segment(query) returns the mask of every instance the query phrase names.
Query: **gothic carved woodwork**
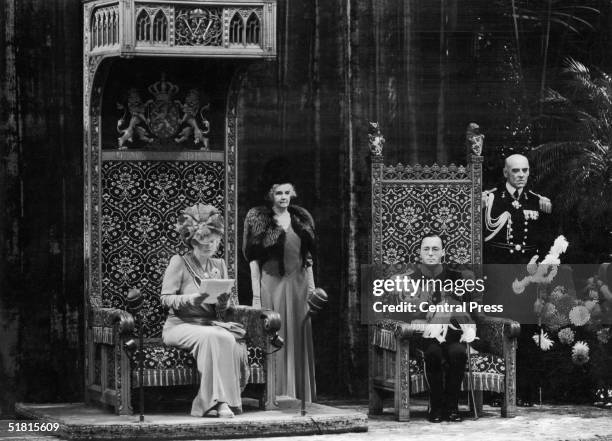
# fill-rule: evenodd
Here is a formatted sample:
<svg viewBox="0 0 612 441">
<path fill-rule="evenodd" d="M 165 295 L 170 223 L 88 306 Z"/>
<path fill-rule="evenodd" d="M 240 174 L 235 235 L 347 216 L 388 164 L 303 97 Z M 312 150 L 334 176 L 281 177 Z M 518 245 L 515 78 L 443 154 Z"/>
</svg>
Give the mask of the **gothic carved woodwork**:
<svg viewBox="0 0 612 441">
<path fill-rule="evenodd" d="M 478 273 L 482 255 L 481 194 L 482 180 L 482 143 L 485 137 L 478 132 L 478 125 L 471 123 L 466 134 L 468 166 L 424 166 L 384 165 L 382 146 L 384 139 L 377 123 L 371 123 L 368 137 L 371 154 L 372 215 L 371 262 L 385 267 L 375 269 L 386 277 L 405 272 L 406 265 L 418 260 L 420 241 L 425 233 L 439 233 L 445 244 L 446 257 L 448 263 L 473 264 Z M 400 421 L 408 421 L 410 416 L 410 395 L 428 390 L 421 356 L 409 351 L 410 344 L 419 338 L 411 324 L 402 321 L 380 319 L 370 326 L 370 357 L 369 370 L 370 413 L 382 412 L 382 397 L 384 392 L 394 392 L 395 417 Z M 483 317 L 477 323 L 482 351 L 470 357 L 471 373 L 467 373 L 462 386 L 465 391 L 469 374 L 475 391 L 487 390 L 504 394 L 501 414 L 505 417 L 515 416 L 516 372 L 516 339 L 520 326 L 515 322 L 501 318 Z M 393 360 L 394 372 L 388 372 L 389 360 Z"/>
<path fill-rule="evenodd" d="M 202 0 L 176 1 L 84 0 L 83 38 L 84 212 L 85 321 L 87 347 L 85 352 L 86 400 L 110 404 L 121 414 L 131 414 L 131 360 L 123 347 L 127 335 L 136 332 L 134 321 L 142 323 L 143 334 L 150 343 L 160 336 L 165 313 L 159 303 L 160 284 L 169 256 L 184 249 L 172 227 L 181 208 L 197 202 L 209 203 L 220 209 L 226 220 L 225 236 L 218 254 L 226 259 L 229 277 L 235 278 L 237 269 L 237 187 L 236 183 L 238 99 L 244 76 L 243 67 L 236 60 L 273 59 L 276 55 L 276 0 L 226 0 L 213 3 Z M 164 71 L 139 73 L 130 84 L 116 74 L 130 62 L 142 63 L 146 60 L 165 61 L 166 66 L 176 66 L 176 59 L 207 59 L 201 64 L 225 81 L 205 83 L 199 68 L 193 72 L 197 84 L 163 76 Z M 267 384 L 261 401 L 268 408 L 273 407 L 275 371 L 262 355 L 270 350 L 266 335 L 248 331 L 261 340 L 248 348 L 256 370 L 255 382 Z M 134 317 L 126 312 L 126 291 L 138 287 L 144 295 L 145 312 Z M 242 311 L 255 325 L 259 326 L 259 311 Z M 210 102 L 207 97 L 209 90 L 217 92 Z M 152 354 L 168 355 L 151 348 Z M 237 303 L 237 294 L 234 290 L 232 299 Z M 103 131 L 107 120 L 111 128 Z"/>
<path fill-rule="evenodd" d="M 480 128 L 478 124 L 471 122 L 468 126 L 466 130 L 466 139 L 467 155 L 472 154 L 476 156 L 481 156 L 482 154 L 485 135 L 480 133 Z"/>
<path fill-rule="evenodd" d="M 88 40 L 87 49 L 91 54 L 98 53 L 118 52 L 122 55 L 165 55 L 258 57 L 273 58 L 276 54 L 276 0 L 246 1 L 226 0 L 212 4 L 201 1 L 179 1 L 151 2 L 134 0 L 120 1 L 91 0 L 85 2 L 85 34 Z"/>
</svg>

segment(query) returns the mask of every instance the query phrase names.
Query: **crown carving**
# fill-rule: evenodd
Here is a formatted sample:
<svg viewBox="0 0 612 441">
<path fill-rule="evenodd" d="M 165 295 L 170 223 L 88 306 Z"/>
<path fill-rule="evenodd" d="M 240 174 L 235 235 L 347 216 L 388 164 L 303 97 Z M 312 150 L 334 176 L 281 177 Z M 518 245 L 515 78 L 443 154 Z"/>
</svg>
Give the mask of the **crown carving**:
<svg viewBox="0 0 612 441">
<path fill-rule="evenodd" d="M 160 81 L 154 83 L 148 87 L 148 91 L 155 96 L 156 100 L 161 101 L 168 101 L 179 91 L 179 87 L 171 82 L 167 81 L 164 73 L 162 73 Z"/>
</svg>

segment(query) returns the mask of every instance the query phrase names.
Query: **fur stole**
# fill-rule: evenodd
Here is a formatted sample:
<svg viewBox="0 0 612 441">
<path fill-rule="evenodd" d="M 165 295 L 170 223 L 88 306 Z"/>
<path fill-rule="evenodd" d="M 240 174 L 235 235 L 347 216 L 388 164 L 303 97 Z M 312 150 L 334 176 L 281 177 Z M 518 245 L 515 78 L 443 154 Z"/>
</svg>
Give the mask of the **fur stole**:
<svg viewBox="0 0 612 441">
<path fill-rule="evenodd" d="M 286 233 L 274 220 L 274 212 L 270 206 L 261 206 L 250 209 L 245 219 L 243 243 L 243 253 L 248 261 L 257 260 L 261 265 L 268 260 L 277 259 L 279 263 L 280 274 L 284 276 L 284 245 Z M 315 252 L 315 239 L 314 222 L 309 212 L 302 207 L 290 205 L 288 209 L 291 219 L 291 225 L 294 231 L 299 237 L 301 241 L 301 254 L 304 267 L 311 265 L 311 259 Z"/>
</svg>

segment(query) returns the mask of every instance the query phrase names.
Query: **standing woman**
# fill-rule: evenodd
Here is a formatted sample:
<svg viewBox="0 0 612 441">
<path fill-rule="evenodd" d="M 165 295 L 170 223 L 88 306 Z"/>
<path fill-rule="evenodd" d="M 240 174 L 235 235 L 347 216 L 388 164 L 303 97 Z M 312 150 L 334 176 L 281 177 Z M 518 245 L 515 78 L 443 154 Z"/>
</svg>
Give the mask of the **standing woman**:
<svg viewBox="0 0 612 441">
<path fill-rule="evenodd" d="M 189 350 L 195 359 L 201 378 L 199 391 L 192 404 L 191 416 L 234 417 L 234 411 L 241 412 L 241 391 L 247 383 L 249 374 L 247 350 L 244 342 L 237 341 L 234 335 L 222 326 L 222 320 L 228 307 L 229 293 L 224 293 L 219 296 L 216 304 L 204 303 L 209 294 L 201 294 L 199 287 L 202 279 L 218 279 L 227 278 L 227 269 L 224 259 L 214 258 L 224 231 L 224 222 L 218 210 L 210 205 L 197 204 L 184 210 L 177 220 L 176 228 L 184 241 L 191 249 L 186 255 L 173 255 L 164 274 L 161 295 L 161 303 L 170 310 L 163 329 L 162 337 L 165 344 Z"/>
<path fill-rule="evenodd" d="M 291 200 L 297 196 L 293 184 L 287 178 L 280 178 L 268 188 L 267 199 L 270 204 L 250 209 L 247 214 L 244 227 L 243 252 L 250 265 L 253 299 L 253 307 L 269 308 L 279 313 L 282 318 L 281 336 L 285 341 L 285 349 L 278 354 L 276 385 L 277 394 L 301 399 L 304 376 L 306 381 L 305 400 L 310 402 L 316 399 L 314 356 L 310 320 L 302 327 L 308 310 L 307 300 L 315 289 L 312 266 L 315 243 L 314 223 L 311 215 L 304 208 L 291 204 Z"/>
</svg>

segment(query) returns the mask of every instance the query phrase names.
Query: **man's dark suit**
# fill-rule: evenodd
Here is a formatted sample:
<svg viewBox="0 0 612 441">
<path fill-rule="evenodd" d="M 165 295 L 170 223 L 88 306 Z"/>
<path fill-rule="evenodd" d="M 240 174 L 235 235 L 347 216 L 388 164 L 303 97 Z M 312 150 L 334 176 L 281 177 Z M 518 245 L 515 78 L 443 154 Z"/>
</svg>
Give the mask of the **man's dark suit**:
<svg viewBox="0 0 612 441">
<path fill-rule="evenodd" d="M 475 323 L 468 313 L 453 313 L 449 321 L 452 326 L 448 329 L 445 342 L 440 342 L 434 338 L 424 338 L 423 342 L 426 376 L 430 391 L 431 409 L 429 414 L 433 415 L 445 413 L 451 414 L 457 412 L 460 389 L 465 374 L 467 358 L 466 344 L 459 341 L 462 334 L 459 324 Z M 444 281 L 473 278 L 474 274 L 470 271 L 454 269 L 444 265 L 441 273 L 430 278 L 419 265 L 415 273 L 410 277 L 418 279 L 422 277 L 426 279 L 435 279 Z M 462 296 L 458 296 L 451 292 L 434 292 L 429 295 L 429 304 L 437 304 L 442 301 L 463 303 L 461 302 L 479 301 L 480 296 L 467 293 Z M 447 367 L 445 376 L 445 367 Z"/>
</svg>

